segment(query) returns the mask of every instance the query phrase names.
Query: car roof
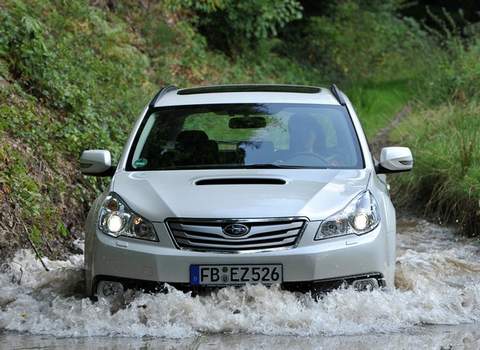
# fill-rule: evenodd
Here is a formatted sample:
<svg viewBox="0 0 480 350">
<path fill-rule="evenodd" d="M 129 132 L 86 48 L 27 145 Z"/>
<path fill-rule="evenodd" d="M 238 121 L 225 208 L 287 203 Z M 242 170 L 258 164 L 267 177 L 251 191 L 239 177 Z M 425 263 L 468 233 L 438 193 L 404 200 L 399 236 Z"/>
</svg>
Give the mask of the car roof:
<svg viewBox="0 0 480 350">
<path fill-rule="evenodd" d="M 248 103 L 287 103 L 320 104 L 339 105 L 340 103 L 330 89 L 319 87 L 299 85 L 259 84 L 240 84 L 236 85 L 215 85 L 181 89 L 171 86 L 160 90 L 149 106 L 156 107 L 209 104 Z"/>
</svg>

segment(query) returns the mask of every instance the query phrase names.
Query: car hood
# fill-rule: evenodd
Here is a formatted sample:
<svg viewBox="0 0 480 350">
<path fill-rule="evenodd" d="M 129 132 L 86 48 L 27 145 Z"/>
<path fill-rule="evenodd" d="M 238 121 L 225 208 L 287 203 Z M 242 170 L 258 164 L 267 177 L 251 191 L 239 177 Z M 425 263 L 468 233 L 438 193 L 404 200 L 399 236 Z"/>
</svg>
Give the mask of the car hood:
<svg viewBox="0 0 480 350">
<path fill-rule="evenodd" d="M 279 169 L 241 169 L 219 170 L 180 170 L 172 171 L 116 172 L 112 186 L 113 190 L 122 197 L 130 208 L 151 221 L 163 221 L 170 217 L 199 218 L 257 218 L 302 216 L 314 220 L 321 220 L 342 209 L 357 194 L 366 189 L 371 172 L 364 169 L 359 170 Z M 284 184 L 256 184 L 260 182 L 276 182 Z M 198 180 L 207 180 L 206 184 L 200 185 Z M 216 184 L 208 184 L 212 181 Z"/>
</svg>

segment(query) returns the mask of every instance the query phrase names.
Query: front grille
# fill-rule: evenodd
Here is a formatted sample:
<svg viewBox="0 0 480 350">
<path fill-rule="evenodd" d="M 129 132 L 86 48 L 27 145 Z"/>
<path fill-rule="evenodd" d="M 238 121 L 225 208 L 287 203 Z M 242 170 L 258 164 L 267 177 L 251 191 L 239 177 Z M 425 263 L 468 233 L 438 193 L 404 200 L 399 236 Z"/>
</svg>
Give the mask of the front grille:
<svg viewBox="0 0 480 350">
<path fill-rule="evenodd" d="M 277 219 L 220 220 L 186 219 L 171 219 L 167 220 L 167 225 L 177 246 L 181 249 L 209 251 L 236 252 L 259 250 L 263 251 L 282 248 L 289 248 L 295 246 L 306 224 L 306 220 L 301 218 L 281 218 Z M 234 223 L 237 224 L 243 224 L 249 228 L 248 233 L 240 237 L 233 237 L 224 232 L 224 228 Z"/>
</svg>

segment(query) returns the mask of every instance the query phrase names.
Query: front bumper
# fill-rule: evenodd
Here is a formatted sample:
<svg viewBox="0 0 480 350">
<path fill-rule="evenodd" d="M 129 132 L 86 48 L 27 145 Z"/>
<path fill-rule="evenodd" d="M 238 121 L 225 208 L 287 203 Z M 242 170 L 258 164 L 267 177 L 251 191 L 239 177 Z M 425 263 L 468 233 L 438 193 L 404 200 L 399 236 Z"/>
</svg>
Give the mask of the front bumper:
<svg viewBox="0 0 480 350">
<path fill-rule="evenodd" d="M 121 237 L 115 238 L 108 236 L 97 230 L 93 237 L 93 243 L 87 247 L 86 266 L 87 294 L 93 294 L 95 283 L 102 279 L 113 279 L 117 280 L 163 282 L 178 286 L 189 286 L 189 267 L 193 264 L 283 264 L 283 286 L 287 289 L 303 290 L 321 282 L 336 286 L 342 281 L 347 282 L 356 276 L 374 276 L 383 285 L 390 287 L 393 282 L 393 264 L 387 255 L 386 233 L 381 225 L 371 232 L 362 236 L 347 236 L 318 241 L 312 240 L 318 228 L 319 222 L 309 222 L 298 245 L 294 248 L 282 250 L 238 254 L 190 251 L 175 248 L 168 234 L 159 234 L 160 242 L 149 242 Z"/>
</svg>

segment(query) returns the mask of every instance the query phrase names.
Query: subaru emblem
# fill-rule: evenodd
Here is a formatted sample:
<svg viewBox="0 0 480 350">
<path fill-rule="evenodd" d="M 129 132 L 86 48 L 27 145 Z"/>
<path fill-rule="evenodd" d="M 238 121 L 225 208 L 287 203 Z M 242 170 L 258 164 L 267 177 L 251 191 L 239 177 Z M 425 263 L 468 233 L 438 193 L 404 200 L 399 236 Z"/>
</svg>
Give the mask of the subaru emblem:
<svg viewBox="0 0 480 350">
<path fill-rule="evenodd" d="M 224 227 L 223 228 L 223 232 L 227 235 L 233 237 L 241 237 L 249 233 L 250 230 L 249 227 L 243 224 L 233 223 L 235 224 L 230 224 Z"/>
</svg>

